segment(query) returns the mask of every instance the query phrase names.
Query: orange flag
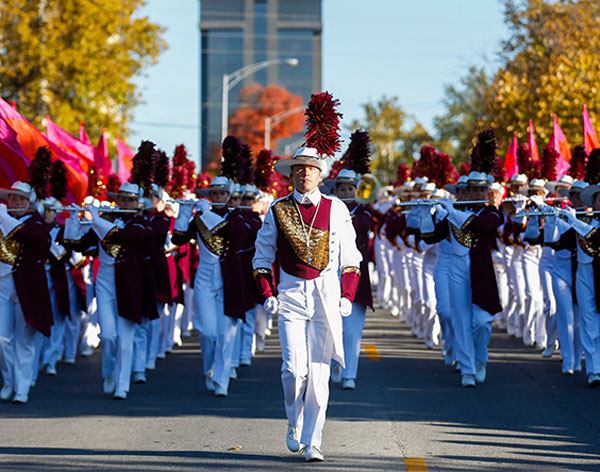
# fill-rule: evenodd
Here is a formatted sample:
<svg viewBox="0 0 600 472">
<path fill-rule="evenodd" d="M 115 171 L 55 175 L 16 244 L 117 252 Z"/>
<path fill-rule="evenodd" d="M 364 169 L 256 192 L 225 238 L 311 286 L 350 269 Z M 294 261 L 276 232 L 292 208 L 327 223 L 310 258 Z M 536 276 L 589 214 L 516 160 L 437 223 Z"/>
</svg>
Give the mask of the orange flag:
<svg viewBox="0 0 600 472">
<path fill-rule="evenodd" d="M 117 137 L 117 142 L 118 176 L 121 182 L 127 182 L 131 176 L 131 172 L 133 165 L 133 158 L 135 154 L 126 144 Z"/>
<path fill-rule="evenodd" d="M 558 152 L 560 156 L 556 165 L 556 170 L 557 178 L 564 176 L 568 171 L 570 167 L 569 162 L 571 158 L 571 154 L 568 142 L 563 132 L 558 123 L 556 114 L 554 115 L 553 132 L 548 147 L 554 148 Z"/>
<path fill-rule="evenodd" d="M 592 124 L 588 113 L 586 105 L 584 103 L 583 108 L 583 138 L 585 151 L 589 154 L 592 150 L 596 148 L 600 148 L 600 142 Z"/>
<path fill-rule="evenodd" d="M 529 123 L 529 128 L 528 145 L 531 153 L 531 157 L 533 161 L 537 161 L 540 159 L 537 146 L 534 135 L 534 129 L 532 120 L 530 120 Z"/>
</svg>

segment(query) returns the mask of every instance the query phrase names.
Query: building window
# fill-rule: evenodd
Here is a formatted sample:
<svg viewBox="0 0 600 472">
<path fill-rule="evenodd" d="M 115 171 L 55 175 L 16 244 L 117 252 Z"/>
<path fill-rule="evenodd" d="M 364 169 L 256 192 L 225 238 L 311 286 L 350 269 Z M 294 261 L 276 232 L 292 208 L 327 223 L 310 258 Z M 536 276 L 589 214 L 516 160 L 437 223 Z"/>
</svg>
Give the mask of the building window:
<svg viewBox="0 0 600 472">
<path fill-rule="evenodd" d="M 291 93 L 303 96 L 307 100 L 313 91 L 313 38 L 314 32 L 309 30 L 280 30 L 278 33 L 278 38 L 279 58 L 283 59 L 295 57 L 299 59 L 299 63 L 297 67 L 281 67 L 278 71 L 278 82 L 284 85 Z"/>
<path fill-rule="evenodd" d="M 203 0 L 200 2 L 201 10 L 201 21 L 242 21 L 244 18 L 244 0 Z"/>
<path fill-rule="evenodd" d="M 254 62 L 261 62 L 267 60 L 267 4 L 265 0 L 258 0 L 255 2 L 254 15 Z M 263 69 L 254 73 L 254 81 L 263 85 L 267 85 L 267 70 Z"/>
</svg>

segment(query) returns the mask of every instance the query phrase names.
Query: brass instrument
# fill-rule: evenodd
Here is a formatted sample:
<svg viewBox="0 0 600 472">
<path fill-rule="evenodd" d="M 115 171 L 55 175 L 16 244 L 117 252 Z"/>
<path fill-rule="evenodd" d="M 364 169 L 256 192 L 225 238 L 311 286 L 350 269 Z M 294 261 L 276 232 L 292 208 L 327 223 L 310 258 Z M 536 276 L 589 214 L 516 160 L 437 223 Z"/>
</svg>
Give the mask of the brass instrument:
<svg viewBox="0 0 600 472">
<path fill-rule="evenodd" d="M 377 198 L 377 194 L 380 187 L 380 183 L 376 176 L 372 174 L 364 174 L 362 176 L 356 192 L 356 197 L 355 199 L 358 204 L 368 204 L 372 202 Z"/>
</svg>

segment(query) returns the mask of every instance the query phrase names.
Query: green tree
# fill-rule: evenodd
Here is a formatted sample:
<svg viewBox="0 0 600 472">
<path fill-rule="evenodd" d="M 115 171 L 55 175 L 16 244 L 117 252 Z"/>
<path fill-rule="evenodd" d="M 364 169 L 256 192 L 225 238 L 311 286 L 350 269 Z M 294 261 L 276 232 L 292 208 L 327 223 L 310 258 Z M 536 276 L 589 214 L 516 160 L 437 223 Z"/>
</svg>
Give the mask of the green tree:
<svg viewBox="0 0 600 472">
<path fill-rule="evenodd" d="M 144 0 L 63 0 L 59 1 L 39 0 L 0 0 L 0 95 L 7 101 L 14 100 L 19 111 L 40 129 L 45 116 L 49 113 L 57 124 L 77 136 L 79 121 L 84 121 L 89 135 L 98 137 L 104 127 L 112 135 L 127 136 L 127 123 L 132 117 L 132 111 L 141 98 L 132 79 L 149 65 L 155 63 L 158 56 L 167 46 L 161 36 L 163 28 L 150 22 L 147 17 L 139 17 L 139 10 L 144 4 Z"/>
<path fill-rule="evenodd" d="M 452 156 L 455 163 L 468 162 L 470 158 L 470 153 L 478 132 L 489 126 L 490 122 L 487 106 L 487 96 L 491 84 L 491 80 L 482 68 L 470 67 L 468 73 L 460 80 L 460 87 L 449 85 L 444 86 L 444 95 L 442 101 L 446 111 L 443 115 L 434 118 L 434 125 L 440 145 L 440 150 Z"/>
<path fill-rule="evenodd" d="M 583 104 L 589 104 L 591 118 L 595 121 L 600 116 L 595 108 L 600 101 L 600 68 L 598 61 L 600 50 L 600 3 L 595 0 L 564 0 L 556 1 L 530 0 L 525 3 L 512 0 L 505 0 L 505 20 L 511 31 L 510 37 L 504 42 L 500 57 L 504 63 L 494 77 L 488 96 L 487 105 L 492 119 L 491 123 L 497 131 L 500 140 L 507 144 L 514 131 L 521 139 L 525 137 L 529 120 L 534 119 L 538 142 L 546 142 L 552 134 L 552 115 L 557 113 L 561 125 L 572 145 L 582 142 L 581 108 Z"/>
<path fill-rule="evenodd" d="M 422 144 L 433 141 L 431 137 L 424 127 L 402 109 L 398 102 L 398 97 L 389 98 L 385 96 L 375 103 L 370 102 L 363 105 L 365 116 L 363 120 L 355 120 L 347 128 L 351 131 L 358 129 L 367 129 L 372 142 L 373 152 L 371 167 L 375 175 L 383 181 L 395 181 L 397 167 L 400 163 L 409 164 L 419 156 L 419 150 Z"/>
</svg>

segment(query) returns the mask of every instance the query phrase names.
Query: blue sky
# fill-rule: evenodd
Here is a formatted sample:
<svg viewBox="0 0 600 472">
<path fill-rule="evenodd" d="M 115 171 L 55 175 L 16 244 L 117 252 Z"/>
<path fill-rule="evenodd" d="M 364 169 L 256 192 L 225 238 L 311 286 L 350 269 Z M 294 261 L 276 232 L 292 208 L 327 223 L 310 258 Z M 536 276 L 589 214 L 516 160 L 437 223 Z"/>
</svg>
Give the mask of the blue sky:
<svg viewBox="0 0 600 472">
<path fill-rule="evenodd" d="M 387 96 L 397 96 L 403 109 L 417 119 L 431 132 L 433 117 L 443 112 L 442 101 L 444 84 L 457 83 L 471 64 L 494 68 L 494 56 L 508 32 L 503 22 L 501 3 L 495 0 L 372 0 L 367 2 L 355 0 L 323 0 L 323 89 L 328 90 L 342 102 L 340 110 L 344 115 L 343 124 L 363 117 L 362 104 Z M 199 112 L 198 108 L 199 84 L 198 0 L 148 0 L 142 14 L 168 29 L 164 36 L 170 48 L 159 57 L 158 64 L 146 70 L 145 76 L 136 79 L 145 104 L 137 106 L 128 143 L 136 148 L 141 139 L 151 139 L 170 155 L 177 144 L 184 143 L 195 160 L 199 155 Z"/>
</svg>

